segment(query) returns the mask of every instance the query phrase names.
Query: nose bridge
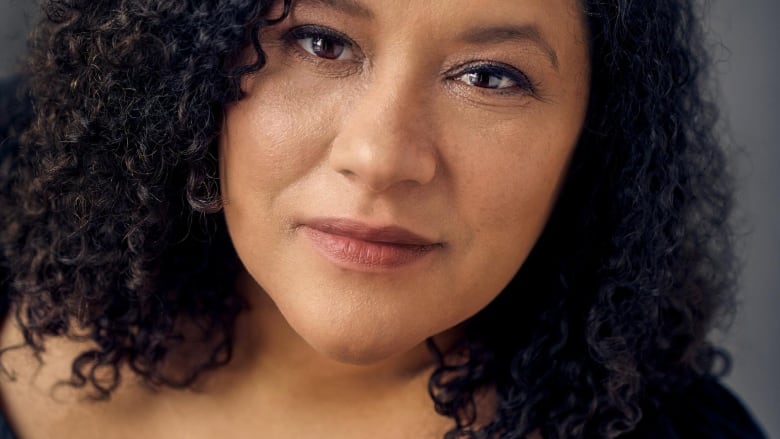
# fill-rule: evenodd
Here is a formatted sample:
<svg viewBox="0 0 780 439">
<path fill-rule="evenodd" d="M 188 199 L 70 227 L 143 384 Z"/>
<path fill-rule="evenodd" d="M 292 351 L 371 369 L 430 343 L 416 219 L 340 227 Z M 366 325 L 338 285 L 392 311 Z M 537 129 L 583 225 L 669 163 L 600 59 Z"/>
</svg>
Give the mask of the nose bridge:
<svg viewBox="0 0 780 439">
<path fill-rule="evenodd" d="M 377 83 L 366 95 L 355 108 L 355 116 L 361 125 L 368 129 L 375 128 L 374 134 L 379 135 L 377 141 L 383 141 L 397 143 L 405 142 L 422 143 L 427 136 L 426 132 L 422 129 L 425 124 L 426 104 L 421 97 L 421 91 L 412 85 L 411 80 L 397 76 L 394 81 L 392 77 Z M 383 151 L 387 153 L 393 151 L 388 149 Z M 369 127 L 372 122 L 375 127 Z"/>
<path fill-rule="evenodd" d="M 425 88 L 417 85 L 420 81 L 412 70 L 400 63 L 394 61 L 393 68 L 377 73 L 374 78 L 345 111 L 340 129 L 333 142 L 330 158 L 331 165 L 334 170 L 374 191 L 382 191 L 400 182 L 427 183 L 432 180 L 436 172 L 436 154 Z"/>
</svg>

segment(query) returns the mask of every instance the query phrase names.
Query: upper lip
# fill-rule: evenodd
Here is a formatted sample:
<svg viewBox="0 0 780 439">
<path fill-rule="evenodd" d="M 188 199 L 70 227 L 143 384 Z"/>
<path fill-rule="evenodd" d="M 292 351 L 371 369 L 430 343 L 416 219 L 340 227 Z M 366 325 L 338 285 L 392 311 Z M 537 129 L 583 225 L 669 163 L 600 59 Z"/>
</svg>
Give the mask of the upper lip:
<svg viewBox="0 0 780 439">
<path fill-rule="evenodd" d="M 319 218 L 304 222 L 303 225 L 316 230 L 327 233 L 370 242 L 383 243 L 398 245 L 429 246 L 439 244 L 436 240 L 429 239 L 411 231 L 401 227 L 393 225 L 383 226 L 373 226 L 354 220 L 338 218 Z"/>
</svg>

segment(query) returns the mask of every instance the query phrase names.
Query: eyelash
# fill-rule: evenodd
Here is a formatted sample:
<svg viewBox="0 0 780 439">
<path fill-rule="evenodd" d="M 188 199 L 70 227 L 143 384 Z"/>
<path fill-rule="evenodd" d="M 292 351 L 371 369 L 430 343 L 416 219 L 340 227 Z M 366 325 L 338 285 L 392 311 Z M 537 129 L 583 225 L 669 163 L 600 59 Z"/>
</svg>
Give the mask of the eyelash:
<svg viewBox="0 0 780 439">
<path fill-rule="evenodd" d="M 458 79 L 470 74 L 486 74 L 500 78 L 506 78 L 513 82 L 514 86 L 503 88 L 495 88 L 472 86 L 480 89 L 502 95 L 526 94 L 537 95 L 537 86 L 530 80 L 528 76 L 521 71 L 509 65 L 503 63 L 491 61 L 474 61 L 458 67 L 458 73 L 448 76 L 451 80 L 463 82 Z"/>
<path fill-rule="evenodd" d="M 318 63 L 324 62 L 337 61 L 317 56 L 300 47 L 299 41 L 308 38 L 318 38 L 337 42 L 354 51 L 357 46 L 349 37 L 331 29 L 324 27 L 313 25 L 303 25 L 291 29 L 287 31 L 283 38 L 286 45 L 295 50 L 301 55 Z"/>
<path fill-rule="evenodd" d="M 537 95 L 537 86 L 526 74 L 510 65 L 501 62 L 479 60 L 462 64 L 455 68 L 456 73 L 448 74 L 446 79 L 477 89 L 481 92 L 496 95 Z M 329 28 L 316 25 L 301 25 L 288 30 L 283 37 L 285 44 L 298 52 L 298 55 L 316 63 L 331 63 L 335 62 L 344 63 L 349 61 L 321 57 L 311 53 L 300 45 L 300 40 L 309 38 L 329 40 L 343 46 L 348 49 L 359 53 L 358 46 L 347 36 Z M 482 87 L 466 84 L 461 78 L 471 74 L 485 74 L 495 77 L 509 79 L 514 84 L 509 87 L 498 88 Z"/>
</svg>

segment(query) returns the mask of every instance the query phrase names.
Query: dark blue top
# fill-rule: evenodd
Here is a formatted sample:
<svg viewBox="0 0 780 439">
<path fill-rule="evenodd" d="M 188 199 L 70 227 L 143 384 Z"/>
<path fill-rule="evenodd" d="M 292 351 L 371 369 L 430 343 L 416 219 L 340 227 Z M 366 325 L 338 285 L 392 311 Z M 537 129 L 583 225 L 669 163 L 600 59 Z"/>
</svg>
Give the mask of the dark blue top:
<svg viewBox="0 0 780 439">
<path fill-rule="evenodd" d="M 0 414 L 0 439 L 15 439 L 15 437 L 2 414 Z"/>
<path fill-rule="evenodd" d="M 766 439 L 765 435 L 740 401 L 715 379 L 701 378 L 690 386 L 665 399 L 658 410 L 645 409 L 643 418 L 635 431 L 621 437 L 628 439 Z M 0 81 L 0 190 L 4 190 L 3 167 L 8 165 L 17 148 L 12 127 L 19 128 L 27 123 L 30 113 L 30 102 L 20 102 L 16 97 L 17 80 Z M 8 301 L 5 293 L 7 289 L 8 270 L 5 257 L 0 250 L 0 317 L 5 316 L 8 308 Z M 0 411 L 0 439 L 15 439 L 6 419 Z"/>
</svg>

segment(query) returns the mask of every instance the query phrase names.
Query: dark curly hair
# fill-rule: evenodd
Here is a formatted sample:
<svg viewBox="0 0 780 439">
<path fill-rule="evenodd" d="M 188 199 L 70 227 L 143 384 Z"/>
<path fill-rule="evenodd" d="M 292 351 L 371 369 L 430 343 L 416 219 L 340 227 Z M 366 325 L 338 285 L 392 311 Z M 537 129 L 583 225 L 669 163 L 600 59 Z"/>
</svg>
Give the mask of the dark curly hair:
<svg viewBox="0 0 780 439">
<path fill-rule="evenodd" d="M 201 374 L 230 361 L 235 319 L 246 305 L 235 293 L 233 284 L 239 265 L 226 232 L 218 192 L 216 141 L 225 105 L 241 98 L 240 77 L 263 67 L 265 59 L 257 32 L 277 21 L 267 19 L 272 2 L 252 0 L 147 0 L 125 1 L 48 0 L 43 7 L 44 16 L 33 37 L 24 94 L 34 107 L 34 117 L 20 139 L 3 183 L 0 239 L 8 275 L 0 278 L 7 302 L 23 332 L 25 345 L 40 353 L 47 335 L 91 341 L 91 347 L 73 360 L 70 384 L 91 389 L 97 398 L 107 398 L 121 382 L 120 368 L 127 366 L 151 386 L 190 387 Z M 437 412 L 452 417 L 457 425 L 446 437 L 522 437 L 538 429 L 545 438 L 615 437 L 636 428 L 643 414 L 662 402 L 669 390 L 714 371 L 720 353 L 705 340 L 709 329 L 732 308 L 735 272 L 729 216 L 732 190 L 724 151 L 716 137 L 717 114 L 707 93 L 707 59 L 696 5 L 690 0 L 583 0 L 589 30 L 592 76 L 588 116 L 564 188 L 547 227 L 517 275 L 495 301 L 468 322 L 466 337 L 457 360 L 428 343 L 440 362 L 428 385 Z M 490 422 L 477 425 L 476 391 L 494 387 L 498 406 Z M 239 51 L 253 46 L 259 57 L 254 65 L 239 66 Z"/>
</svg>

